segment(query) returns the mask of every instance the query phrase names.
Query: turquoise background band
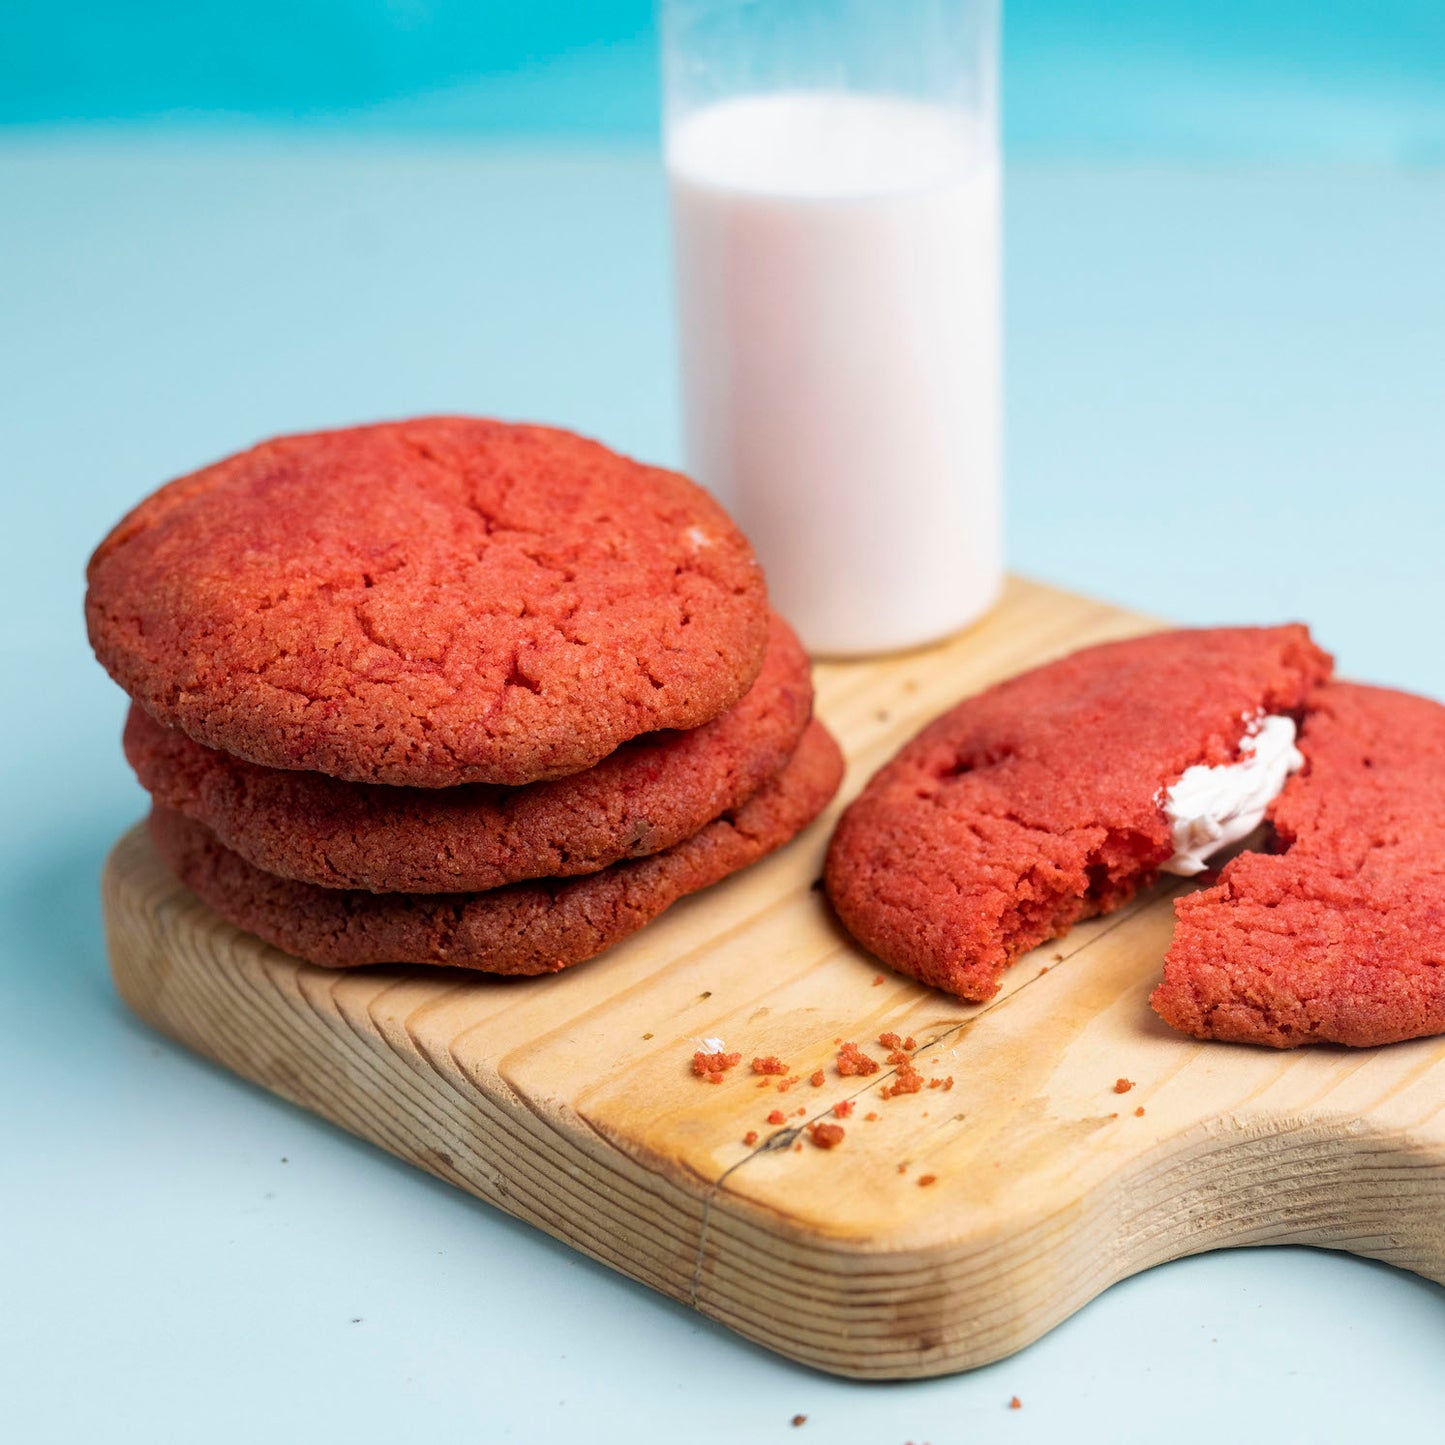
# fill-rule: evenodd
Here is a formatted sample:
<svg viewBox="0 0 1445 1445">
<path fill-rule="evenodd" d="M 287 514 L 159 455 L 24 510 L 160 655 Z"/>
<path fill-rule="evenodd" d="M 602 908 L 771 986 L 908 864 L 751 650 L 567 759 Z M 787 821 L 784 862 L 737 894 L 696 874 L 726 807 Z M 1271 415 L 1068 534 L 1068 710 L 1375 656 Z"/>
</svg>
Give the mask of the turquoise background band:
<svg viewBox="0 0 1445 1445">
<path fill-rule="evenodd" d="M 14 1 L 0 11 L 0 125 L 117 121 L 213 128 L 261 124 L 369 131 L 625 138 L 653 135 L 657 113 L 656 44 L 651 0 L 547 0 L 543 3 L 454 0 L 208 0 L 70 0 L 56 4 Z M 1445 4 L 1419 0 L 1005 0 L 1004 88 L 1008 142 L 1018 152 L 1075 155 L 1387 159 L 1419 164 L 1445 158 Z"/>
</svg>

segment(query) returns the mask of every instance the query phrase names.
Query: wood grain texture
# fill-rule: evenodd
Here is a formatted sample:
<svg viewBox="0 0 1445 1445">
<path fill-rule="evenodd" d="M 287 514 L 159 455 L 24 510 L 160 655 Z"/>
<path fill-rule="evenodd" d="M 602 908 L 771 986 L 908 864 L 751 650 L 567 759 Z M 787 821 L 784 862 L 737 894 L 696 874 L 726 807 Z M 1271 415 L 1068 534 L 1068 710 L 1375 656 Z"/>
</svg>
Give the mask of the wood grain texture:
<svg viewBox="0 0 1445 1445">
<path fill-rule="evenodd" d="M 1226 1245 L 1296 1242 L 1353 1250 L 1445 1281 L 1445 1039 L 1354 1052 L 1327 1046 L 1289 1054 L 1188 1040 L 1162 1025 L 1147 1005 L 1171 932 L 1178 880 L 1024 958 L 989 1004 L 968 1005 L 887 972 L 844 937 L 813 884 L 837 810 L 908 735 L 959 696 L 1079 646 L 1150 629 L 1146 619 L 1033 584 L 1015 582 L 987 622 L 942 646 L 889 660 L 818 667 L 819 712 L 842 740 L 851 764 L 841 797 L 821 822 L 771 859 L 684 903 L 601 959 L 551 978 L 506 981 L 403 968 L 334 973 L 304 964 L 223 923 L 170 876 L 138 827 L 118 843 L 103 881 L 109 946 L 117 987 L 137 1014 L 197 1051 L 787 1356 L 839 1374 L 875 1379 L 935 1375 L 983 1364 L 1023 1347 L 1118 1279 L 1166 1259 Z M 879 1033 L 915 1035 L 919 1071 L 955 1084 L 884 1099 L 893 1068 L 862 1080 L 835 1072 L 836 1039 L 854 1040 L 880 1059 Z M 691 1055 L 710 1036 L 745 1057 L 718 1087 L 692 1076 Z M 855 1102 L 839 1147 L 822 1150 L 802 1130 L 844 1099 Z M 803 1080 L 781 1096 L 748 1072 L 748 1059 L 775 1053 Z M 774 1107 L 790 1113 L 782 1128 L 765 1122 Z"/>
</svg>

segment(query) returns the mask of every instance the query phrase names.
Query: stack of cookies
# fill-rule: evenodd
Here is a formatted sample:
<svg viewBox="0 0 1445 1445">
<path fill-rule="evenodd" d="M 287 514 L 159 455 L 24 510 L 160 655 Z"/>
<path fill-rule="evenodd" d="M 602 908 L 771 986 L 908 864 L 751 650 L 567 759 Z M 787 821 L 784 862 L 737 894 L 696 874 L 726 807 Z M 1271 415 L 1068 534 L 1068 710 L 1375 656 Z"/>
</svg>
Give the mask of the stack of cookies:
<svg viewBox="0 0 1445 1445">
<path fill-rule="evenodd" d="M 812 713 L 809 661 L 785 622 L 769 613 L 765 583 L 748 543 L 716 503 L 682 476 L 639 464 L 563 431 L 464 418 L 435 418 L 277 439 L 166 485 L 121 521 L 91 558 L 86 602 L 91 645 L 133 703 L 124 734 L 126 754 L 153 800 L 150 830 L 161 855 L 187 885 L 228 921 L 316 964 L 429 963 L 511 974 L 548 973 L 593 956 L 645 924 L 681 896 L 720 880 L 789 840 L 820 813 L 841 780 L 841 755 Z"/>
</svg>

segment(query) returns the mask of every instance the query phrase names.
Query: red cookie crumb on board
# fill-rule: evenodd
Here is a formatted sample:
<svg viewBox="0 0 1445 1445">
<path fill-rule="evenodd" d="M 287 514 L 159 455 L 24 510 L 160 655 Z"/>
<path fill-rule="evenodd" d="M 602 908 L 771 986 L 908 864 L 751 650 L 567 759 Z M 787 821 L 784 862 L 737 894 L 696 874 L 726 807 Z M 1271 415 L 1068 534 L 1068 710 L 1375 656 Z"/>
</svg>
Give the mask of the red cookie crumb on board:
<svg viewBox="0 0 1445 1445">
<path fill-rule="evenodd" d="M 808 1133 L 814 1144 L 822 1149 L 832 1149 L 843 1141 L 846 1132 L 842 1126 L 826 1122 L 818 1122 L 808 1125 Z"/>
<path fill-rule="evenodd" d="M 820 1069 L 813 1072 L 810 1076 L 809 1082 L 814 1087 L 820 1087 L 824 1085 L 826 1077 L 824 1071 Z"/>
<path fill-rule="evenodd" d="M 1141 1105 L 1134 1111 L 1136 1117 L 1143 1117 L 1145 1113 L 1145 1108 Z"/>
<path fill-rule="evenodd" d="M 841 1100 L 834 1104 L 832 1110 L 835 1117 L 842 1118 L 848 1117 L 853 1113 L 855 1106 L 854 1102 L 850 1100 Z"/>
<path fill-rule="evenodd" d="M 1123 1077 L 1119 1077 L 1114 1084 L 1114 1092 L 1117 1094 L 1124 1094 L 1131 1090 L 1134 1086 L 1133 1081 Z"/>
<path fill-rule="evenodd" d="M 721 1073 L 736 1066 L 741 1060 L 741 1053 L 711 1052 L 700 1050 L 694 1053 L 692 1061 L 692 1071 L 696 1076 L 709 1079 L 713 1082 L 719 1082 Z"/>
<path fill-rule="evenodd" d="M 750 1130 L 745 1135 L 743 1141 L 746 1146 L 750 1147 L 756 1144 L 759 1137 L 757 1131 Z"/>
<path fill-rule="evenodd" d="M 875 1111 L 869 1111 L 864 1117 L 866 1122 L 875 1122 L 879 1120 L 881 1116 Z"/>
<path fill-rule="evenodd" d="M 924 1086 L 924 1079 L 910 1064 L 904 1063 L 899 1067 L 892 1085 L 886 1085 L 880 1092 L 884 1098 L 892 1098 L 902 1094 L 914 1094 L 920 1092 Z"/>
<path fill-rule="evenodd" d="M 785 1121 L 785 1116 L 782 1111 L 778 1109 L 774 1109 L 766 1116 L 766 1122 L 772 1125 L 782 1125 Z"/>
<path fill-rule="evenodd" d="M 878 1042 L 882 1048 L 896 1050 L 902 1047 L 902 1037 L 895 1032 L 889 1031 L 879 1035 Z"/>
<path fill-rule="evenodd" d="M 775 1056 L 766 1056 L 764 1057 L 755 1057 L 752 1061 L 751 1068 L 753 1073 L 767 1075 L 784 1075 L 788 1073 L 787 1065 L 782 1062 Z"/>
<path fill-rule="evenodd" d="M 876 1060 L 861 1052 L 856 1043 L 848 1042 L 842 1044 L 837 1056 L 836 1067 L 840 1076 L 866 1076 L 877 1072 L 880 1066 Z"/>
<path fill-rule="evenodd" d="M 916 1182 L 921 1187 L 925 1187 L 931 1185 L 936 1182 L 936 1174 L 928 1173 L 919 1176 Z"/>
<path fill-rule="evenodd" d="M 872 986 L 881 986 L 885 980 L 883 974 L 876 974 L 872 980 Z"/>
<path fill-rule="evenodd" d="M 903 1040 L 903 1048 L 907 1050 L 912 1051 L 917 1048 L 916 1040 L 914 1036 L 910 1035 Z"/>
</svg>

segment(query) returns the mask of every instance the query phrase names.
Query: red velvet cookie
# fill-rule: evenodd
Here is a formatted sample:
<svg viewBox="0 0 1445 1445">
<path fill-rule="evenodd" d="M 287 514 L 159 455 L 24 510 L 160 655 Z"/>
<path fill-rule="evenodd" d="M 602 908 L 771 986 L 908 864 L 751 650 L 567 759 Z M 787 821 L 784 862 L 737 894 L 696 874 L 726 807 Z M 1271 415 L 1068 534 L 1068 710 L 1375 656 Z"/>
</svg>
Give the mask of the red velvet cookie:
<svg viewBox="0 0 1445 1445">
<path fill-rule="evenodd" d="M 795 754 L 781 772 L 738 809 L 711 822 L 695 836 L 647 858 L 623 862 L 579 879 L 519 883 L 484 893 L 427 895 L 385 894 L 319 888 L 269 875 L 220 845 L 202 825 L 164 808 L 153 809 L 149 827 L 159 851 L 183 882 L 225 919 L 286 951 L 325 967 L 344 967 L 374 963 L 439 964 L 502 974 L 550 973 L 592 957 L 644 926 L 679 898 L 723 879 L 787 842 L 818 815 L 836 790 L 842 774 L 842 754 L 817 721 L 810 723 Z"/>
<path fill-rule="evenodd" d="M 122 520 L 90 559 L 86 608 L 92 646 L 112 676 L 156 718 L 205 744 L 267 766 L 321 771 L 348 780 L 429 787 L 475 782 L 515 785 L 580 772 L 642 732 L 704 724 L 739 700 L 761 667 L 769 627 L 765 585 L 750 546 L 715 502 L 684 477 L 626 459 L 591 441 L 553 429 L 463 418 L 432 418 L 275 439 L 166 485 Z"/>
<path fill-rule="evenodd" d="M 125 731 L 126 756 L 156 803 L 202 823 L 226 846 L 268 873 L 332 888 L 362 888 L 379 892 L 466 892 L 490 889 L 521 879 L 589 874 L 620 860 L 653 854 L 692 836 L 718 815 L 741 804 L 782 768 L 795 749 L 812 712 L 809 658 L 787 625 L 775 616 L 763 669 L 745 697 L 720 717 L 694 730 L 654 733 L 632 741 L 584 772 L 511 790 L 478 783 L 445 789 L 415 789 L 343 782 L 320 773 L 266 768 L 199 744 L 178 730 L 164 728 L 139 707 L 132 707 Z"/>
<path fill-rule="evenodd" d="M 1282 854 L 1243 854 L 1226 865 L 1216 886 L 1177 901 L 1177 931 L 1152 1005 L 1168 1023 L 1197 1037 L 1289 1047 L 1314 1042 L 1370 1045 L 1445 1032 L 1445 707 L 1424 698 L 1372 687 L 1334 683 L 1311 699 L 1300 742 L 1307 766 L 1287 783 L 1271 812 Z"/>
<path fill-rule="evenodd" d="M 970 697 L 932 723 L 876 775 L 842 817 L 829 849 L 825 884 L 840 918 L 861 943 L 898 970 L 971 1000 L 988 999 L 1013 959 L 1085 918 L 1121 906 L 1172 857 L 1171 830 L 1158 799 L 1191 765 L 1228 763 L 1237 757 L 1247 720 L 1260 712 L 1297 714 L 1308 692 L 1329 674 L 1331 662 L 1300 625 L 1274 628 L 1175 631 L 1089 648 Z"/>
</svg>

